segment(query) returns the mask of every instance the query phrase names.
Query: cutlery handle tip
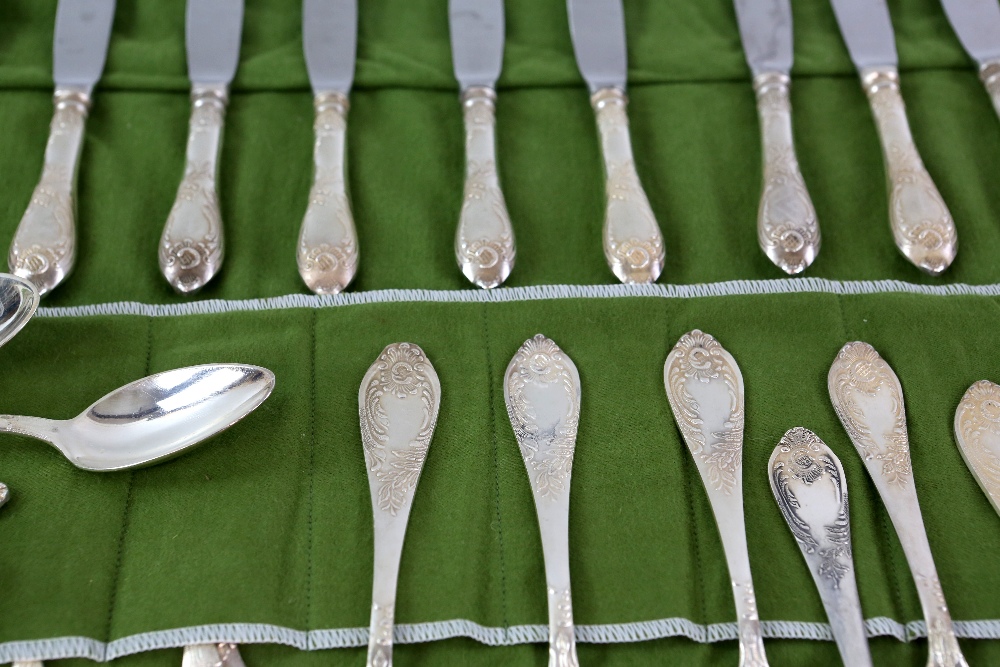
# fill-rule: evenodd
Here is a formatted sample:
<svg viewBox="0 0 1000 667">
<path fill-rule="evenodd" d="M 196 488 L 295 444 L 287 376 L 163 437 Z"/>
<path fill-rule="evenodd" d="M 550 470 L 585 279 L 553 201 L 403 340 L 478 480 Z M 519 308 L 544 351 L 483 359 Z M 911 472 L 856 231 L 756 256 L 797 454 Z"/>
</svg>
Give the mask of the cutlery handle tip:
<svg viewBox="0 0 1000 667">
<path fill-rule="evenodd" d="M 1000 58 L 982 63 L 979 74 L 980 78 L 989 94 L 995 110 L 1000 116 Z"/>
</svg>

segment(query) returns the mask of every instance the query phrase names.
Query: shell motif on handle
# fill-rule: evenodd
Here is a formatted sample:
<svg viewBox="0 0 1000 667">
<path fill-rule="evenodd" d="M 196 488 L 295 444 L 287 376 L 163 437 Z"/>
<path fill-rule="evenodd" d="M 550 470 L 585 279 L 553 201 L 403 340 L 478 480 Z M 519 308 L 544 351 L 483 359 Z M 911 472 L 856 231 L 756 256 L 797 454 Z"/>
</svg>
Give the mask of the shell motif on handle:
<svg viewBox="0 0 1000 667">
<path fill-rule="evenodd" d="M 348 196 L 345 173 L 346 133 L 346 122 L 349 105 L 347 96 L 335 91 L 316 94 L 314 101 L 315 111 L 314 179 L 309 198 L 309 202 L 299 235 L 297 259 L 300 276 L 312 292 L 319 294 L 336 294 L 344 290 L 353 279 L 357 271 L 359 254 L 356 230 Z"/>
<path fill-rule="evenodd" d="M 206 284 L 220 269 L 224 254 L 223 226 L 216 189 L 224 116 L 228 95 L 226 85 L 196 86 L 191 90 L 192 112 L 187 146 L 185 172 L 174 203 L 162 233 L 159 250 L 159 261 L 161 272 L 175 290 L 183 294 L 193 294 Z"/>
<path fill-rule="evenodd" d="M 79 157 L 82 148 L 85 122 L 91 102 L 88 94 L 82 90 L 70 88 L 58 88 L 54 95 L 55 112 L 51 124 L 42 174 L 14 236 L 8 259 L 10 271 L 20 277 L 31 281 L 37 288 L 40 295 L 44 295 L 61 283 L 73 268 L 76 252 L 76 186 Z"/>
<path fill-rule="evenodd" d="M 800 170 L 793 141 L 789 92 L 790 78 L 783 73 L 771 72 L 756 76 L 753 83 L 757 99 L 762 141 L 764 185 L 758 212 L 758 239 L 761 249 L 774 264 L 790 275 L 801 273 L 812 263 L 818 253 L 821 239 L 816 213 Z"/>
<path fill-rule="evenodd" d="M 959 404 L 955 417 L 954 428 L 960 451 L 964 460 L 990 501 L 996 511 L 1000 514 L 1000 386 L 987 380 L 981 380 L 969 387 Z"/>
<path fill-rule="evenodd" d="M 460 269 L 471 282 L 482 288 L 495 288 L 505 281 L 513 267 L 516 253 L 513 230 L 497 174 L 495 143 L 495 92 L 491 87 L 473 86 L 464 91 L 462 95 L 466 133 L 466 177 L 463 202 L 455 239 L 455 252 Z"/>
<path fill-rule="evenodd" d="M 895 67 L 867 68 L 861 72 L 862 83 L 869 100 L 882 146 L 888 180 L 891 227 L 896 245 L 905 257 L 919 268 L 931 275 L 939 275 L 950 266 L 956 255 L 958 243 L 956 228 L 948 208 L 928 173 L 914 144 L 899 87 L 898 73 Z"/>
<path fill-rule="evenodd" d="M 632 153 L 628 121 L 626 113 L 627 99 L 625 93 L 616 88 L 603 88 L 593 93 L 591 100 L 601 137 L 601 143 L 605 166 L 607 200 L 603 236 L 605 257 L 612 271 L 622 283 L 653 283 L 659 276 L 664 266 L 664 252 L 663 237 L 637 173 Z"/>
<path fill-rule="evenodd" d="M 995 110 L 1000 116 L 1000 60 L 987 61 L 981 65 L 979 75 L 986 89 L 989 94 Z"/>
</svg>

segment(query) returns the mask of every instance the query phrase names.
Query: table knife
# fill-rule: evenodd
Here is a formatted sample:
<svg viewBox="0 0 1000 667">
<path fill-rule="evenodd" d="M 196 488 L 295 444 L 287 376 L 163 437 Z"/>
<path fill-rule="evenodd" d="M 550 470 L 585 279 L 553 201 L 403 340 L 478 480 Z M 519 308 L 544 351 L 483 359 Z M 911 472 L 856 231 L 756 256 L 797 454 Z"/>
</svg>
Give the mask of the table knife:
<svg viewBox="0 0 1000 667">
<path fill-rule="evenodd" d="M 450 33 L 455 76 L 460 85 L 466 136 L 466 173 L 463 200 L 455 240 L 455 253 L 461 271 L 474 284 L 483 288 L 493 288 L 503 283 L 511 272 L 515 258 L 514 234 L 497 173 L 495 141 L 495 84 L 502 67 L 505 28 L 503 0 L 449 0 Z"/>
<path fill-rule="evenodd" d="M 753 75 L 753 87 L 756 94 L 761 134 L 763 165 L 763 190 L 757 215 L 757 234 L 761 249 L 772 262 L 787 273 L 793 275 L 804 271 L 816 257 L 821 241 L 817 217 L 798 164 L 793 140 L 789 91 L 793 55 L 792 38 L 792 18 L 790 0 L 735 0 L 735 7 L 745 55 Z"/>
<path fill-rule="evenodd" d="M 91 104 L 92 91 L 104 68 L 115 8 L 115 0 L 60 0 L 57 6 L 53 52 L 54 98 L 55 113 L 51 123 L 42 174 L 13 238 L 8 259 L 11 272 L 34 283 L 41 295 L 46 294 L 63 281 L 73 267 L 76 255 L 76 189 L 78 164 L 83 142 L 85 121 Z"/>
<path fill-rule="evenodd" d="M 941 0 L 947 17 L 964 48 L 979 65 L 979 75 L 990 96 L 996 112 L 1000 115 L 1000 5 L 994 0 Z"/>
<path fill-rule="evenodd" d="M 604 255 L 613 273 L 622 283 L 652 283 L 660 276 L 664 262 L 663 238 L 637 173 L 632 152 L 626 108 L 627 61 L 624 18 L 621 0 L 567 0 L 572 41 L 578 67 L 589 88 L 599 130 L 606 177 L 606 210 L 603 231 Z"/>
<path fill-rule="evenodd" d="M 695 462 L 711 504 L 724 549 L 737 613 L 741 667 L 764 667 L 768 665 L 763 643 L 760 622 L 751 574 L 746 537 L 742 487 L 742 458 L 745 410 L 743 377 L 735 360 L 713 336 L 694 329 L 682 337 L 668 355 L 664 367 L 664 382 L 667 396 L 674 418 Z"/>
<path fill-rule="evenodd" d="M 821 596 L 844 665 L 855 667 L 868 667 L 872 665 L 855 577 L 850 532 L 848 494 L 845 475 L 841 462 L 829 447 L 813 432 L 800 426 L 787 431 L 771 455 L 768 467 L 771 489 L 779 508 L 799 547 Z"/>
<path fill-rule="evenodd" d="M 840 29 L 869 101 L 880 139 L 887 175 L 890 224 L 896 245 L 907 259 L 922 270 L 935 276 L 947 269 L 954 259 L 957 249 L 957 233 L 951 214 L 926 169 L 914 143 L 900 92 L 895 42 L 886 0 L 831 0 Z"/>
<path fill-rule="evenodd" d="M 542 542 L 549 616 L 549 667 L 578 667 L 569 568 L 569 501 L 572 467 L 580 416 L 581 388 L 579 373 L 573 361 L 555 342 L 540 333 L 522 344 L 509 364 L 504 378 L 504 396 L 509 418 L 523 458 L 534 500 Z"/>
<path fill-rule="evenodd" d="M 955 415 L 954 428 L 961 455 L 975 478 L 985 493 L 995 510 L 1000 514 L 1000 386 L 987 380 L 981 380 L 970 386 L 960 402 Z"/>
<path fill-rule="evenodd" d="M 164 276 L 174 289 L 181 294 L 192 294 L 201 288 L 219 271 L 224 255 L 223 229 L 216 188 L 224 115 L 228 99 L 228 87 L 237 69 L 243 16 L 243 0 L 188 0 L 186 14 L 186 45 L 192 105 L 184 174 L 162 234 L 159 250 L 159 265 Z"/>
<path fill-rule="evenodd" d="M 835 411 L 859 454 L 885 506 L 898 536 L 915 582 L 927 628 L 929 656 L 928 667 L 968 667 L 955 636 L 952 622 L 927 539 L 914 482 L 906 423 L 904 400 L 900 383 L 894 372 L 873 347 L 863 342 L 851 342 L 842 347 L 828 373 L 828 389 Z"/>
<path fill-rule="evenodd" d="M 337 294 L 347 287 L 356 274 L 359 257 L 358 241 L 347 188 L 346 171 L 346 123 L 355 68 L 357 33 L 357 0 L 303 0 L 303 40 L 306 62 L 314 97 L 315 131 L 313 181 L 305 216 L 301 226 L 297 251 L 297 262 L 300 275 L 311 291 L 318 294 Z"/>
</svg>

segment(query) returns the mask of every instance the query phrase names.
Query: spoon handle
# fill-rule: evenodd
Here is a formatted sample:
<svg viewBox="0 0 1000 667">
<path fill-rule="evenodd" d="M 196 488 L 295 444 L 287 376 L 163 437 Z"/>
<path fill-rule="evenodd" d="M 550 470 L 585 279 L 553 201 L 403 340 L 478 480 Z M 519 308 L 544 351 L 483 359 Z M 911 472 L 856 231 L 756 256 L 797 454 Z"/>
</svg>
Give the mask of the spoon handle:
<svg viewBox="0 0 1000 667">
<path fill-rule="evenodd" d="M 52 443 L 59 423 L 55 420 L 27 416 L 7 415 L 0 415 L 0 432 L 14 433 L 46 441 Z"/>
<path fill-rule="evenodd" d="M 315 117 L 314 171 L 308 206 L 300 230 L 297 257 L 299 273 L 310 290 L 318 294 L 336 294 L 344 290 L 353 279 L 358 267 L 359 254 L 356 230 L 347 190 L 345 163 L 347 115 L 349 108 L 348 96 L 338 92 L 320 92 L 314 97 Z"/>
<path fill-rule="evenodd" d="M 980 78 L 990 97 L 997 114 L 1000 115 L 1000 59 L 996 59 L 984 62 L 980 65 Z"/>
<path fill-rule="evenodd" d="M 1000 461 L 994 452 L 1000 451 L 1000 430 L 995 425 L 1000 417 L 1000 386 L 987 380 L 982 380 L 971 385 L 961 400 L 956 411 L 954 428 L 961 455 L 975 478 L 987 496 L 995 510 L 1000 514 Z"/>
<path fill-rule="evenodd" d="M 182 667 L 245 667 L 236 644 L 230 643 L 211 643 L 207 644 L 198 644 L 185 646 L 182 661 Z"/>
<path fill-rule="evenodd" d="M 622 283 L 652 283 L 660 276 L 664 263 L 664 246 L 661 232 L 637 173 L 632 152 L 628 120 L 626 112 L 627 96 L 619 88 L 609 87 L 597 90 L 591 97 L 591 103 L 596 115 L 605 167 L 606 183 L 606 211 L 603 233 L 604 254 L 611 270 Z"/>
</svg>

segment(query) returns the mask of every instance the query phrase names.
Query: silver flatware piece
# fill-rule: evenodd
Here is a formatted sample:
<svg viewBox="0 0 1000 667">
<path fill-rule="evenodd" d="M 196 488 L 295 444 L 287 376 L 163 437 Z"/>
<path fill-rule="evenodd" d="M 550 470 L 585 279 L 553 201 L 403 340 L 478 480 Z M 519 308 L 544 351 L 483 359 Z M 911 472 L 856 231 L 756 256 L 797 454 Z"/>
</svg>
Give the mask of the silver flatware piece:
<svg viewBox="0 0 1000 667">
<path fill-rule="evenodd" d="M 802 427 L 795 427 L 786 432 L 773 452 L 768 464 L 770 485 L 776 501 L 804 557 L 821 596 L 843 663 L 852 667 L 871 667 L 871 660 L 856 582 L 851 543 L 848 496 L 846 477 L 839 459 L 815 433 Z"/>
<path fill-rule="evenodd" d="M 897 375 L 870 344 L 852 341 L 841 348 L 828 373 L 828 389 L 834 409 L 858 452 L 885 505 L 899 538 L 915 581 L 927 628 L 929 652 L 928 667 L 967 667 L 955 635 L 951 619 L 929 546 L 914 483 L 902 390 Z"/>
<path fill-rule="evenodd" d="M 493 288 L 503 283 L 513 268 L 516 253 L 513 229 L 500 185 L 497 169 L 495 137 L 495 86 L 502 67 L 505 25 L 503 0 L 449 0 L 450 33 L 455 76 L 460 85 L 466 137 L 466 174 L 462 206 L 455 238 L 455 251 L 458 264 L 464 275 L 474 284 L 483 288 Z"/>
<path fill-rule="evenodd" d="M 246 667 L 239 652 L 236 644 L 228 643 L 185 645 L 182 660 L 182 667 Z"/>
<path fill-rule="evenodd" d="M 53 62 L 55 112 L 51 123 L 42 174 L 13 238 L 8 257 L 10 272 L 34 283 L 40 295 L 45 295 L 63 281 L 72 269 L 76 258 L 76 188 L 79 158 L 83 144 L 85 120 L 91 105 L 91 95 L 104 67 L 115 9 L 115 0 L 59 0 L 56 13 Z"/>
<path fill-rule="evenodd" d="M 36 311 L 40 298 L 39 292 L 34 284 L 28 280 L 13 275 L 0 273 L 0 346 L 4 345 L 24 327 Z"/>
<path fill-rule="evenodd" d="M 504 394 L 509 418 L 524 461 L 533 495 L 541 536 L 546 577 L 549 617 L 549 667 L 577 667 L 579 663 L 576 650 L 569 565 L 569 500 L 572 466 L 580 415 L 581 389 L 579 374 L 573 362 L 555 342 L 539 334 L 524 343 L 512 359 L 505 373 Z"/>
<path fill-rule="evenodd" d="M 925 167 L 913 140 L 899 88 L 896 47 L 886 0 L 831 0 L 842 35 L 859 74 L 873 114 L 880 139 L 887 175 L 890 223 L 896 245 L 908 260 L 930 275 L 939 275 L 950 266 L 956 255 L 958 242 L 955 225 L 948 209 Z"/>
<path fill-rule="evenodd" d="M 667 357 L 664 368 L 664 382 L 668 399 L 676 422 L 696 464 L 712 507 L 724 549 L 735 601 L 739 631 L 740 665 L 744 667 L 763 667 L 768 664 L 764 649 L 747 548 L 742 489 L 742 455 L 745 412 L 743 378 L 735 359 L 709 334 L 694 330 L 682 336 Z"/>
<path fill-rule="evenodd" d="M 188 0 L 185 23 L 185 36 L 192 105 L 184 174 L 174 203 L 164 227 L 159 246 L 159 263 L 162 274 L 176 291 L 182 294 L 191 294 L 203 287 L 220 269 L 224 255 L 223 223 L 218 201 L 217 186 L 224 116 L 228 100 L 228 87 L 235 74 L 239 56 L 243 15 L 243 0 Z"/>
<path fill-rule="evenodd" d="M 623 8 L 620 0 L 567 0 L 572 40 L 578 68 L 588 85 L 600 135 L 606 175 L 606 209 L 603 232 L 603 242 L 605 257 L 613 273 L 622 283 L 652 283 L 660 276 L 664 263 L 664 249 L 663 238 L 635 167 L 626 112 L 627 57 Z"/>
<path fill-rule="evenodd" d="M 346 163 L 346 135 L 349 100 L 355 69 L 357 34 L 357 0 L 303 0 L 303 43 L 307 66 L 314 97 L 315 123 L 313 182 L 305 215 L 301 225 L 297 249 L 298 270 L 307 287 L 316 294 L 336 294 L 344 290 L 356 276 L 359 259 L 359 245 L 347 186 Z"/>
<path fill-rule="evenodd" d="M 374 521 L 374 569 L 370 632 L 367 667 L 390 667 L 392 663 L 394 616 L 397 582 L 404 537 L 415 491 L 436 425 L 441 396 L 440 382 L 433 366 L 419 346 L 409 343 L 396 343 L 387 346 L 366 373 L 359 390 L 360 427 L 370 488 Z"/>
<path fill-rule="evenodd" d="M 941 0 L 944 10 L 955 32 L 966 51 L 978 63 L 980 78 L 990 96 L 996 112 L 1000 115 L 1000 4 L 991 0 Z"/>
<path fill-rule="evenodd" d="M 761 134 L 764 182 L 757 218 L 757 233 L 760 248 L 773 263 L 787 273 L 793 275 L 803 271 L 812 263 L 819 251 L 821 239 L 816 213 L 798 164 L 793 138 L 789 92 L 791 67 L 793 58 L 792 17 L 790 0 L 734 0 L 745 56 L 753 75 L 753 87 L 756 94 Z"/>
<path fill-rule="evenodd" d="M 963 458 L 975 478 L 997 512 L 1000 513 L 1000 386 L 987 380 L 982 380 L 971 385 L 962 398 L 956 411 L 954 426 L 955 435 Z"/>
</svg>

